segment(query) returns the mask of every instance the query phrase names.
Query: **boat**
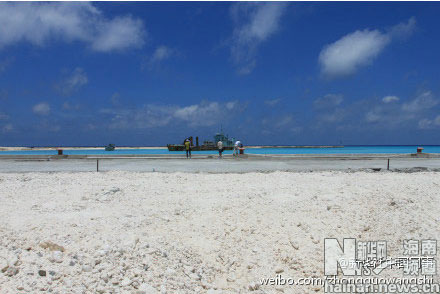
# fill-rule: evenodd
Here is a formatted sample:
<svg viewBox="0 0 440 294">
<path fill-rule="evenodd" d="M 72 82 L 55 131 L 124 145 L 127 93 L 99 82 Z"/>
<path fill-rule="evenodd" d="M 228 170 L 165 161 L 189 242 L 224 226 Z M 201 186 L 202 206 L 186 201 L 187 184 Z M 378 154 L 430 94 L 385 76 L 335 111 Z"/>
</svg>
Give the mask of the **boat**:
<svg viewBox="0 0 440 294">
<path fill-rule="evenodd" d="M 115 149 L 115 144 L 107 144 L 109 145 L 105 146 L 105 151 L 114 151 Z"/>
<path fill-rule="evenodd" d="M 212 141 L 204 141 L 202 145 L 199 145 L 199 140 L 197 136 L 196 139 L 195 146 L 193 143 L 193 138 L 192 136 L 188 138 L 191 143 L 191 151 L 209 151 L 218 150 L 217 143 L 218 141 L 222 141 L 224 150 L 233 150 L 235 138 L 230 138 L 221 131 L 215 134 Z M 182 142 L 182 144 L 167 144 L 168 151 L 185 151 L 185 146 Z"/>
</svg>

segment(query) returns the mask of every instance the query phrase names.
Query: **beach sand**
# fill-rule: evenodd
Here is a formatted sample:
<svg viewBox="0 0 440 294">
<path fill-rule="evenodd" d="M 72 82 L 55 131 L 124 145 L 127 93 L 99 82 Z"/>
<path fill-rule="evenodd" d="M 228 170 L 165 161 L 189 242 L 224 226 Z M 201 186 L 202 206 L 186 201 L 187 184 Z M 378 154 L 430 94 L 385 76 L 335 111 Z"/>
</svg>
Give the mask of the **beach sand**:
<svg viewBox="0 0 440 294">
<path fill-rule="evenodd" d="M 439 239 L 440 201 L 440 176 L 433 172 L 403 173 L 387 173 L 327 171 L 323 172 L 285 172 L 230 174 L 208 174 L 116 172 L 94 173 L 87 172 L 67 173 L 0 173 L 0 293 L 36 293 L 43 290 L 58 293 L 259 293 L 324 293 L 321 286 L 260 286 L 260 279 L 275 277 L 278 273 L 287 278 L 323 277 L 324 238 L 354 238 L 365 241 L 388 240 L 388 255 L 401 256 L 403 239 Z M 401 270 L 385 274 L 401 276 Z"/>
</svg>

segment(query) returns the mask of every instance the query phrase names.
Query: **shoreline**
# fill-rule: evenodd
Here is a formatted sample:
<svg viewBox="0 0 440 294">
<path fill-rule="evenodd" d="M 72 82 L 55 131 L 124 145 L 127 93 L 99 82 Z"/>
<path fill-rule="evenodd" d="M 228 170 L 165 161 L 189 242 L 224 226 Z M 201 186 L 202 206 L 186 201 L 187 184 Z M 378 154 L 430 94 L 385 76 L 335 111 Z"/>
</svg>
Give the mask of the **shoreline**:
<svg viewBox="0 0 440 294">
<path fill-rule="evenodd" d="M 18 146 L 12 147 L 4 146 L 0 146 L 0 151 L 21 151 L 44 150 L 56 150 L 60 149 L 67 150 L 102 150 L 106 147 L 81 147 L 69 146 L 61 147 L 63 146 L 57 147 L 30 147 Z M 268 145 L 256 145 L 254 146 L 245 146 L 250 149 L 275 148 L 283 148 L 281 149 L 290 148 L 345 148 L 341 145 L 286 145 L 288 146 L 282 145 L 276 145 L 272 146 Z M 120 149 L 124 150 L 155 149 L 167 149 L 167 146 L 123 146 L 119 147 L 116 147 L 116 150 Z"/>
<path fill-rule="evenodd" d="M 14 147 L 0 146 L 0 151 L 23 151 L 44 150 L 56 150 L 60 149 L 67 150 L 103 150 L 106 148 L 104 147 L 52 147 Z M 115 147 L 118 149 L 128 150 L 133 149 L 131 150 L 146 149 L 167 149 L 167 147 L 162 146 L 154 147 L 148 146 L 150 147 Z"/>
<path fill-rule="evenodd" d="M 303 154 L 246 154 L 235 157 L 231 154 L 227 154 L 223 155 L 223 159 L 228 160 L 251 160 L 302 159 L 357 159 L 410 158 L 440 158 L 440 153 L 352 153 L 322 154 L 307 153 Z M 57 159 L 125 159 L 186 159 L 186 155 L 183 153 L 173 152 L 169 154 L 116 154 L 109 152 L 109 154 L 65 154 L 61 155 L 39 154 L 0 154 L 0 159 L 46 159 L 50 160 Z M 192 159 L 207 159 L 218 158 L 217 154 L 205 154 L 201 153 L 192 154 Z"/>
</svg>

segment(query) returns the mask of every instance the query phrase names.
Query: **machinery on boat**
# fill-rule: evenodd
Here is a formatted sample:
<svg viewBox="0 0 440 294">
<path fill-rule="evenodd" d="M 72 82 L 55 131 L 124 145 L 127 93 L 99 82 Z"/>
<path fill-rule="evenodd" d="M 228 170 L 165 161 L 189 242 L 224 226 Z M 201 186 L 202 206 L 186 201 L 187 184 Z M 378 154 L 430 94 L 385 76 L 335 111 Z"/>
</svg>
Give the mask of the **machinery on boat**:
<svg viewBox="0 0 440 294">
<path fill-rule="evenodd" d="M 105 146 L 105 151 L 114 151 L 115 149 L 115 144 L 107 144 L 109 145 Z"/>
<path fill-rule="evenodd" d="M 207 151 L 218 150 L 217 143 L 218 141 L 222 141 L 224 150 L 233 150 L 235 138 L 230 138 L 221 131 L 213 137 L 213 141 L 204 141 L 203 144 L 199 145 L 199 139 L 197 136 L 195 139 L 195 146 L 194 144 L 192 136 L 188 138 L 191 143 L 191 151 Z M 185 149 L 184 143 L 180 144 L 167 144 L 168 151 L 184 151 Z"/>
</svg>

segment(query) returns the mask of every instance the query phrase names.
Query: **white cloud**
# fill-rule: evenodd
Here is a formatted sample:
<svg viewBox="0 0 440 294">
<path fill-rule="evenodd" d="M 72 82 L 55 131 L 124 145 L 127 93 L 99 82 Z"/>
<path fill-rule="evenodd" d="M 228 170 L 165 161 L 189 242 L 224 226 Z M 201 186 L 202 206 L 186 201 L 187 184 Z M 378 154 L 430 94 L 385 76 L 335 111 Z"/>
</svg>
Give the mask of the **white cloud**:
<svg viewBox="0 0 440 294">
<path fill-rule="evenodd" d="M 365 115 L 365 117 L 366 121 L 372 123 L 380 121 L 382 118 L 383 117 L 381 113 L 382 111 L 382 109 L 380 108 L 375 108 L 372 110 L 368 111 Z"/>
<path fill-rule="evenodd" d="M 345 118 L 346 114 L 346 112 L 344 109 L 338 108 L 330 112 L 325 112 L 325 113 L 320 115 L 320 120 L 324 122 L 333 123 L 341 121 Z"/>
<path fill-rule="evenodd" d="M 278 128 L 280 128 L 290 124 L 292 121 L 293 123 L 293 116 L 291 115 L 286 115 L 279 118 L 273 123 L 275 123 L 274 126 Z"/>
<path fill-rule="evenodd" d="M 394 26 L 388 31 L 388 34 L 393 38 L 397 38 L 404 39 L 408 37 L 413 34 L 416 28 L 416 21 L 415 17 L 411 17 L 406 23 L 401 23 Z"/>
<path fill-rule="evenodd" d="M 433 128 L 438 127 L 440 126 L 440 114 L 433 119 L 432 120 L 428 119 L 421 119 L 418 123 L 419 128 L 422 129 L 429 129 Z"/>
<path fill-rule="evenodd" d="M 422 129 L 428 129 L 432 127 L 432 121 L 428 119 L 421 119 L 418 123 L 419 128 Z"/>
<path fill-rule="evenodd" d="M 380 123 L 389 127 L 398 126 L 410 121 L 421 120 L 418 125 L 426 125 L 426 121 L 422 121 L 422 117 L 426 115 L 427 112 L 431 111 L 435 106 L 439 104 L 439 100 L 435 99 L 431 91 L 425 91 L 406 103 L 400 103 L 392 99 L 394 103 L 382 103 L 375 106 L 365 114 L 365 121 L 372 123 Z"/>
<path fill-rule="evenodd" d="M 144 65 L 143 63 L 142 68 L 148 67 L 150 70 L 158 66 L 163 62 L 166 60 L 178 55 L 178 51 L 172 48 L 168 47 L 164 45 L 161 45 L 156 48 L 153 53 L 151 57 L 146 59 Z"/>
<path fill-rule="evenodd" d="M 387 36 L 376 30 L 372 31 L 368 30 L 354 32 L 327 46 L 322 50 L 319 56 L 319 60 L 322 72 L 325 76 L 331 78 L 350 75 L 357 71 L 359 67 L 369 64 L 383 49 L 388 44 L 390 40 Z"/>
<path fill-rule="evenodd" d="M 275 98 L 277 99 L 273 99 L 265 100 L 264 103 L 272 107 L 278 104 L 281 100 L 281 98 Z"/>
<path fill-rule="evenodd" d="M 237 101 L 227 102 L 228 103 L 210 102 L 204 102 L 187 106 L 165 105 L 157 105 L 149 104 L 139 108 L 133 109 L 123 109 L 119 107 L 112 109 L 104 109 L 100 112 L 111 116 L 111 120 L 110 127 L 119 129 L 134 128 L 141 128 L 139 129 L 167 126 L 171 123 L 184 123 L 191 127 L 198 126 L 211 126 L 220 123 L 231 115 L 241 110 Z"/>
<path fill-rule="evenodd" d="M 227 102 L 225 105 L 228 110 L 232 110 L 237 107 L 238 103 L 238 101 L 229 101 L 231 102 Z"/>
<path fill-rule="evenodd" d="M 440 126 L 440 114 L 439 116 L 440 99 L 437 99 L 431 91 L 424 91 L 405 99 L 402 98 L 396 99 L 396 96 L 388 96 L 381 99 L 376 98 L 357 100 L 352 102 L 348 101 L 343 104 L 337 104 L 342 101 L 336 98 L 320 100 L 316 108 L 315 124 L 316 128 L 321 129 L 331 128 L 335 130 L 349 129 L 354 130 L 364 131 L 372 129 L 381 130 L 397 130 L 402 131 L 415 129 L 419 124 L 419 128 L 432 128 Z"/>
<path fill-rule="evenodd" d="M 316 99 L 314 102 L 314 106 L 317 108 L 326 108 L 333 107 L 337 106 L 341 104 L 343 100 L 343 95 L 339 94 L 328 94 L 324 96 Z"/>
<path fill-rule="evenodd" d="M 80 89 L 80 88 L 88 83 L 88 79 L 87 75 L 82 68 L 77 67 L 73 70 L 71 74 L 67 77 L 59 84 L 57 86 L 62 94 L 66 95 L 70 95 Z"/>
<path fill-rule="evenodd" d="M 92 131 L 97 129 L 98 127 L 97 125 L 92 123 L 88 123 L 85 127 L 86 130 L 88 131 Z"/>
<path fill-rule="evenodd" d="M 173 55 L 174 54 L 174 50 L 166 46 L 162 45 L 158 47 L 155 50 L 151 59 L 151 62 L 156 63 L 156 62 L 160 62 L 163 60 L 167 59 Z"/>
<path fill-rule="evenodd" d="M 429 109 L 433 107 L 439 103 L 439 101 L 434 98 L 431 91 L 425 91 L 416 97 L 416 98 L 409 102 L 403 104 L 402 106 L 402 110 L 403 110 L 410 113 L 416 113 Z"/>
<path fill-rule="evenodd" d="M 383 103 L 387 103 L 396 102 L 400 100 L 399 97 L 395 96 L 386 96 L 382 98 Z"/>
<path fill-rule="evenodd" d="M 145 105 L 145 106 L 133 109 L 124 109 L 119 107 L 114 109 L 105 109 L 100 112 L 106 113 L 111 115 L 110 128 L 119 129 L 129 129 L 134 128 L 141 129 L 159 127 L 165 126 L 169 124 L 173 119 L 172 115 L 174 110 L 174 106 L 165 106 L 149 105 Z"/>
<path fill-rule="evenodd" d="M 0 16 L 0 48 L 20 42 L 28 42 L 34 45 L 42 46 L 46 45 L 49 41 L 58 40 L 69 42 L 77 41 L 86 43 L 90 49 L 97 51 L 106 52 L 142 46 L 144 42 L 145 32 L 142 21 L 129 16 L 116 17 L 112 19 L 106 18 L 100 10 L 91 3 L 87 2 L 83 2 L 71 3 L 73 2 L 31 3 L 6 3 L 1 3 Z"/>
<path fill-rule="evenodd" d="M 304 128 L 300 126 L 295 126 L 297 127 L 292 127 L 290 130 L 291 132 L 297 134 L 303 131 Z"/>
<path fill-rule="evenodd" d="M 218 102 L 210 102 L 208 103 L 204 103 L 198 104 L 176 109 L 173 115 L 175 118 L 180 119 L 188 123 L 192 126 L 203 124 L 207 126 L 213 125 L 220 121 L 223 115 L 226 114 L 225 110 L 225 106 L 220 105 Z"/>
<path fill-rule="evenodd" d="M 370 30 L 368 29 L 356 31 L 345 36 L 335 42 L 324 47 L 320 53 L 319 60 L 322 74 L 328 78 L 336 78 L 354 74 L 358 69 L 371 63 L 394 38 L 401 38 L 405 36 L 409 36 L 414 30 L 415 26 L 415 19 L 411 18 L 407 23 L 402 23 L 392 27 L 389 31 L 384 33 L 378 30 Z"/>
<path fill-rule="evenodd" d="M 286 3 L 280 2 L 262 2 L 260 3 L 237 3 L 231 6 L 231 15 L 234 21 L 235 27 L 233 33 L 231 44 L 231 55 L 234 62 L 238 67 L 239 74 L 249 74 L 255 68 L 256 64 L 255 58 L 257 49 L 260 44 L 265 41 L 278 30 L 281 17 L 287 5 Z"/>
<path fill-rule="evenodd" d="M 124 17 L 118 17 L 110 21 L 105 21 L 98 26 L 98 31 L 95 39 L 92 43 L 92 48 L 97 51 L 105 52 L 115 50 L 122 50 L 131 47 L 139 48 L 144 44 L 143 35 L 143 25 L 142 21 L 138 19 L 134 19 L 130 16 L 126 16 Z"/>
<path fill-rule="evenodd" d="M 49 114 L 51 109 L 49 104 L 45 102 L 42 102 L 35 105 L 34 105 L 32 109 L 35 114 L 45 116 Z"/>
<path fill-rule="evenodd" d="M 319 112 L 317 116 L 317 121 L 318 125 L 340 122 L 347 116 L 347 112 L 344 108 L 340 106 L 344 99 L 342 94 L 327 94 L 322 97 L 317 98 L 314 102 L 314 106 Z"/>
</svg>

